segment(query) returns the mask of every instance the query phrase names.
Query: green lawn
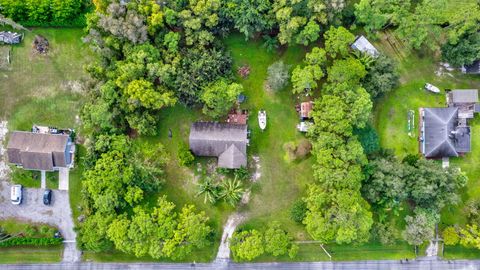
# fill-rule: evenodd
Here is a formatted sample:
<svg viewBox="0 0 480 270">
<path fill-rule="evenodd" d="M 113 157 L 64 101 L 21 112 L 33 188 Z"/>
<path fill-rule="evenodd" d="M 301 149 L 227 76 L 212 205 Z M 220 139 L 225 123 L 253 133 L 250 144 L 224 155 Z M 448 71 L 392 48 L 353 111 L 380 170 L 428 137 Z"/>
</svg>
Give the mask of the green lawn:
<svg viewBox="0 0 480 270">
<path fill-rule="evenodd" d="M 77 149 L 75 155 L 75 161 L 74 169 L 70 170 L 69 181 L 69 194 L 70 204 L 72 209 L 72 213 L 75 224 L 77 224 L 77 219 L 81 212 L 81 196 L 82 184 L 81 182 L 84 169 L 83 159 L 86 153 L 86 148 L 82 145 L 76 145 Z"/>
<path fill-rule="evenodd" d="M 80 83 L 86 76 L 82 66 L 91 59 L 88 48 L 81 40 L 83 29 L 72 29 L 42 28 L 26 33 L 25 38 L 20 45 L 13 46 L 11 56 L 11 64 L 8 70 L 0 70 L 1 77 L 0 82 L 0 117 L 9 120 L 9 130 L 17 129 L 29 130 L 33 123 L 61 127 L 78 127 L 74 117 L 79 114 L 82 99 Z M 46 57 L 32 53 L 32 42 L 36 34 L 44 35 L 49 41 L 51 49 Z"/>
<path fill-rule="evenodd" d="M 61 257 L 63 249 L 63 245 L 59 246 L 54 246 L 46 248 L 28 247 L 20 247 L 4 248 L 0 248 L 0 264 L 10 264 L 33 263 L 56 263 L 61 261 Z"/>
<path fill-rule="evenodd" d="M 286 153 L 283 148 L 285 143 L 298 140 L 305 137 L 295 129 L 298 122 L 298 116 L 295 110 L 295 104 L 299 101 L 291 93 L 291 85 L 276 93 L 264 91 L 264 83 L 267 77 L 267 67 L 276 61 L 281 60 L 293 68 L 302 60 L 306 51 L 303 47 L 293 47 L 277 52 L 267 52 L 262 46 L 262 42 L 246 42 L 243 36 L 233 35 L 225 41 L 234 59 L 234 70 L 246 64 L 250 66 L 250 74 L 247 79 L 236 78 L 244 86 L 244 90 L 247 97 L 247 101 L 244 107 L 250 110 L 249 127 L 252 131 L 251 143 L 248 151 L 250 155 L 256 155 L 260 157 L 261 177 L 254 186 L 250 202 L 244 209 L 249 218 L 246 225 L 251 224 L 258 229 L 262 229 L 269 223 L 273 221 L 280 221 L 283 227 L 291 232 L 299 240 L 308 239 L 303 225 L 298 225 L 290 219 L 290 209 L 293 202 L 302 196 L 307 184 L 313 182 L 312 158 L 297 162 L 287 162 L 284 158 Z M 264 133 L 258 128 L 257 112 L 261 109 L 266 109 L 268 118 L 267 123 L 267 128 Z"/>
<path fill-rule="evenodd" d="M 387 43 L 380 41 L 375 44 L 383 51 L 398 59 L 401 78 L 401 84 L 399 88 L 379 100 L 375 105 L 373 122 L 379 134 L 381 146 L 393 150 L 400 159 L 406 155 L 419 153 L 418 136 L 418 123 L 419 115 L 418 108 L 423 107 L 446 107 L 445 95 L 426 92 L 423 88 L 424 83 L 428 82 L 437 86 L 441 89 L 480 89 L 480 78 L 478 77 L 464 75 L 457 71 L 453 71 L 438 77 L 435 73 L 439 68 L 439 59 L 433 56 L 432 52 L 411 53 L 403 52 L 399 55 L 393 52 Z M 442 212 L 440 228 L 454 224 L 464 225 L 467 219 L 462 211 L 465 202 L 472 198 L 480 198 L 480 169 L 478 165 L 480 161 L 480 143 L 477 139 L 480 133 L 480 119 L 477 115 L 474 120 L 470 122 L 472 135 L 472 152 L 463 157 L 449 159 L 451 164 L 459 167 L 470 177 L 467 185 L 461 192 L 462 201 L 459 205 L 446 207 Z M 445 257 L 450 258 L 470 258 L 480 253 L 469 249 L 447 247 L 445 251 Z M 415 111 L 415 129 L 412 137 L 408 136 L 407 125 L 407 114 L 409 110 Z"/>
</svg>

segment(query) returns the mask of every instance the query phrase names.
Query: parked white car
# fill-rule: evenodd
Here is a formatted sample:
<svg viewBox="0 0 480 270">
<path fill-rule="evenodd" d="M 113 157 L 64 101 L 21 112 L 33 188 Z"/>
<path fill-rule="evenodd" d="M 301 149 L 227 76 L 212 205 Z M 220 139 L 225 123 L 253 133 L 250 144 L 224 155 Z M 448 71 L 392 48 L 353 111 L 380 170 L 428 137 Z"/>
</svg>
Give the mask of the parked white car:
<svg viewBox="0 0 480 270">
<path fill-rule="evenodd" d="M 437 87 L 431 84 L 427 83 L 426 83 L 424 87 L 426 90 L 434 93 L 440 93 L 440 89 Z"/>
<path fill-rule="evenodd" d="M 11 187 L 11 200 L 12 204 L 17 205 L 21 204 L 22 200 L 22 192 L 23 188 L 22 185 L 15 185 Z"/>
</svg>

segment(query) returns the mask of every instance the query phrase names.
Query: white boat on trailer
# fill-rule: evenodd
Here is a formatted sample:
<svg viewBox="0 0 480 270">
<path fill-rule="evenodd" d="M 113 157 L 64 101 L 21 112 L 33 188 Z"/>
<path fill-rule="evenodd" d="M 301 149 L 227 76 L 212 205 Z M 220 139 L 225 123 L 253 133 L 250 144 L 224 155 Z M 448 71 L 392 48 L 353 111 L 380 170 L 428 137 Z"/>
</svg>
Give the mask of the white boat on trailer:
<svg viewBox="0 0 480 270">
<path fill-rule="evenodd" d="M 435 93 L 440 93 L 440 89 L 437 87 L 429 83 L 426 83 L 424 86 L 425 90 Z"/>
<path fill-rule="evenodd" d="M 261 110 L 258 112 L 258 116 L 259 126 L 262 131 L 264 131 L 266 127 L 267 121 L 267 115 L 265 110 Z"/>
</svg>

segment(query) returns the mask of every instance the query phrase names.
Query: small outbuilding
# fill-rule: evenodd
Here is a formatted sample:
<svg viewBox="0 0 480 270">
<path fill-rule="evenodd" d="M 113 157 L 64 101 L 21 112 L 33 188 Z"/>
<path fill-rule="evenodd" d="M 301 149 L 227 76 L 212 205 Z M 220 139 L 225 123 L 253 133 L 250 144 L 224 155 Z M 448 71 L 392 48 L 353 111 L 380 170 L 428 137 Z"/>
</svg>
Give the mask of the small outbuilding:
<svg viewBox="0 0 480 270">
<path fill-rule="evenodd" d="M 357 36 L 355 40 L 351 45 L 351 48 L 355 50 L 357 50 L 361 52 L 366 53 L 374 57 L 377 57 L 379 54 L 378 50 L 367 40 L 367 38 L 362 35 L 361 36 Z"/>
<path fill-rule="evenodd" d="M 1 31 L 0 34 L 0 43 L 7 44 L 19 44 L 23 38 L 23 34 L 18 33 L 14 32 L 6 31 Z"/>
<path fill-rule="evenodd" d="M 478 108 L 479 97 L 478 96 L 478 89 L 457 89 L 455 90 L 448 90 L 446 94 L 446 98 L 448 107 L 455 107 L 459 109 L 458 116 L 460 118 L 468 118 L 470 119 L 474 117 L 474 114 Z"/>
<path fill-rule="evenodd" d="M 468 65 L 463 65 L 461 69 L 462 73 L 468 74 L 472 74 L 476 75 L 480 74 L 480 59 L 475 61 L 472 64 Z"/>
<path fill-rule="evenodd" d="M 235 169 L 247 166 L 247 146 L 249 142 L 248 135 L 247 125 L 243 124 L 222 123 L 214 122 L 196 122 L 191 125 L 189 140 L 190 149 L 196 156 L 217 157 L 218 159 L 218 167 L 222 168 Z"/>
<path fill-rule="evenodd" d="M 311 117 L 311 113 L 313 109 L 313 102 L 311 101 L 307 101 L 309 102 L 302 102 L 300 105 L 300 118 L 303 120 L 312 118 Z"/>
</svg>

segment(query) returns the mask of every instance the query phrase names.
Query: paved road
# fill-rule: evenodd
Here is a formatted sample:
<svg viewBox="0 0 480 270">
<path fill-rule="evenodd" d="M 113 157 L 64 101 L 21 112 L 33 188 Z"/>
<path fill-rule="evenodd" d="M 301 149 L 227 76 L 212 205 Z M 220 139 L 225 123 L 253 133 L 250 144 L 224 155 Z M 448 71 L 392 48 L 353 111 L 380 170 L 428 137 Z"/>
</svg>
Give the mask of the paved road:
<svg viewBox="0 0 480 270">
<path fill-rule="evenodd" d="M 49 224 L 58 227 L 63 236 L 66 241 L 75 241 L 76 237 L 76 233 L 73 229 L 74 225 L 72 217 L 68 193 L 67 191 L 62 191 L 54 190 L 52 196 L 52 204 L 48 206 L 43 205 L 43 189 L 24 188 L 23 197 L 23 201 L 21 205 L 13 205 L 10 201 L 10 184 L 5 180 L 0 180 L 0 219 L 13 218 L 29 221 Z M 65 243 L 63 258 L 63 262 L 76 262 L 80 261 L 81 255 L 74 242 Z"/>
<path fill-rule="evenodd" d="M 44 264 L 22 265 L 0 265 L 0 269 L 5 270 L 125 270 L 144 270 L 157 269 L 168 270 L 191 269 L 200 269 L 223 270 L 229 269 L 236 270 L 267 270 L 271 269 L 280 270 L 335 270 L 339 269 L 352 270 L 411 270 L 415 269 L 428 270 L 471 270 L 480 269 L 480 260 L 471 261 L 461 260 L 454 261 L 428 260 L 417 260 L 402 264 L 396 261 L 367 261 L 345 262 L 323 262 L 301 263 L 254 263 L 238 264 L 232 263 L 194 264 L 161 264 L 147 263 L 125 264 L 110 264 L 88 263 L 66 264 Z"/>
</svg>

